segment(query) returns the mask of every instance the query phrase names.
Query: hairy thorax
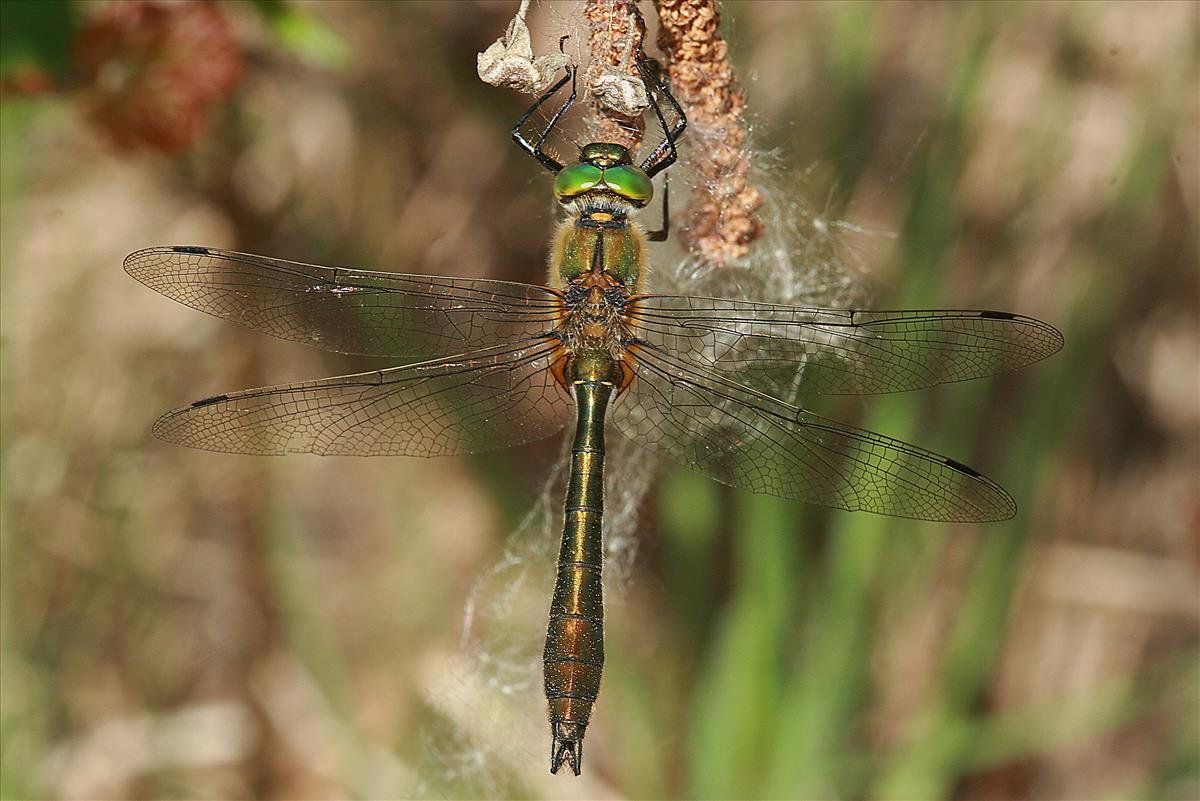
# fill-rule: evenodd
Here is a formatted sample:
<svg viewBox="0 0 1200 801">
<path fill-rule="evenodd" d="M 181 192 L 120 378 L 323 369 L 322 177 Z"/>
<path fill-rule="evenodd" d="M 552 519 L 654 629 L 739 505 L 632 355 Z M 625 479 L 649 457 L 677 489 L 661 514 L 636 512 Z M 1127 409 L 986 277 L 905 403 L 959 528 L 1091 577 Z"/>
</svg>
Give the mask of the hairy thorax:
<svg viewBox="0 0 1200 801">
<path fill-rule="evenodd" d="M 587 274 L 568 286 L 565 292 L 565 314 L 559 331 L 569 353 L 575 354 L 587 351 L 601 351 L 615 359 L 619 358 L 630 335 L 626 314 L 628 292 L 624 287 L 612 281 L 611 277 L 602 274 Z"/>
<path fill-rule="evenodd" d="M 551 272 L 564 295 L 565 310 L 559 332 L 568 351 L 573 354 L 585 352 L 604 352 L 617 361 L 631 335 L 628 322 L 628 300 L 638 293 L 643 274 L 645 242 L 644 235 L 627 216 L 629 209 L 618 203 L 593 201 L 574 210 L 574 217 L 562 223 L 556 235 L 551 256 Z"/>
</svg>

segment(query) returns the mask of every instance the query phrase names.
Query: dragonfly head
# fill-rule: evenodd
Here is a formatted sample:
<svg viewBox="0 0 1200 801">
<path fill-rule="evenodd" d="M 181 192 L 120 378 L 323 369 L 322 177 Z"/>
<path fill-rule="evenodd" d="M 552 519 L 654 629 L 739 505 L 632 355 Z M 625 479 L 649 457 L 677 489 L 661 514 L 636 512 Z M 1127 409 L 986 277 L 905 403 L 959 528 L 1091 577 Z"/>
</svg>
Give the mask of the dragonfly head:
<svg viewBox="0 0 1200 801">
<path fill-rule="evenodd" d="M 623 146 L 610 143 L 592 143 L 581 149 L 581 162 L 563 168 L 558 174 L 555 184 L 555 195 L 560 203 L 566 203 L 592 193 L 614 195 L 639 208 L 646 206 L 653 196 L 653 185 L 645 171 L 631 163 L 629 151 Z"/>
<path fill-rule="evenodd" d="M 630 154 L 627 148 L 618 144 L 610 143 L 590 143 L 581 149 L 581 161 L 603 169 L 619 165 L 628 165 L 632 163 Z"/>
</svg>

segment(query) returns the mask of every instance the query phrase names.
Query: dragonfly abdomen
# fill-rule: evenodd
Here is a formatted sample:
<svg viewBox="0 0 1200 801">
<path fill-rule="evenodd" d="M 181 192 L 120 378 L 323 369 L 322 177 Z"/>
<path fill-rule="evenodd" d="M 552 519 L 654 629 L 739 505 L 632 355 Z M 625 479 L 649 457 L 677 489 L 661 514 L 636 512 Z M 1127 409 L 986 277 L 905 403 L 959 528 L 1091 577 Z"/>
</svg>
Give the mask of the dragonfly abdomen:
<svg viewBox="0 0 1200 801">
<path fill-rule="evenodd" d="M 606 408 L 614 388 L 612 362 L 607 356 L 589 355 L 571 367 L 572 385 L 578 409 L 577 428 L 572 453 L 563 532 L 544 654 L 544 678 L 552 733 L 551 770 L 552 774 L 566 761 L 576 775 L 580 773 L 583 736 L 599 691 L 604 657 L 602 575 L 603 553 L 602 524 L 603 506 L 604 426 Z"/>
</svg>

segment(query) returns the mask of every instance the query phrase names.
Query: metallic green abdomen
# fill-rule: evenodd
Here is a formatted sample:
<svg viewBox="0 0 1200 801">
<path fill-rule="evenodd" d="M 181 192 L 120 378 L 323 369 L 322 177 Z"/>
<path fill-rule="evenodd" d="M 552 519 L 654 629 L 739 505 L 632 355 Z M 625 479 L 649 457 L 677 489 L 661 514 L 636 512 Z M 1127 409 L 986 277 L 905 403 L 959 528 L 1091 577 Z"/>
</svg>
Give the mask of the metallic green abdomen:
<svg viewBox="0 0 1200 801">
<path fill-rule="evenodd" d="M 602 576 L 603 552 L 602 524 L 603 504 L 604 428 L 605 412 L 614 387 L 611 382 L 600 377 L 613 368 L 610 358 L 588 353 L 570 368 L 578 415 L 565 510 L 565 519 L 544 655 L 544 679 L 552 732 L 551 769 L 553 773 L 566 761 L 578 775 L 582 756 L 582 741 L 599 689 L 604 658 Z"/>
</svg>

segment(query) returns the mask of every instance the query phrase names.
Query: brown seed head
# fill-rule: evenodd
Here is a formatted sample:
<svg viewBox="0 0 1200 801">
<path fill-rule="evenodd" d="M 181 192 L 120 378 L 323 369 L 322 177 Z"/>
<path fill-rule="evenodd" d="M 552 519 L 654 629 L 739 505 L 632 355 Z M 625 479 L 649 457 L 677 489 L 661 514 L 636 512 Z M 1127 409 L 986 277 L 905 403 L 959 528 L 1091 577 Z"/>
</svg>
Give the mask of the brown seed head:
<svg viewBox="0 0 1200 801">
<path fill-rule="evenodd" d="M 727 45 L 720 36 L 716 0 L 657 0 L 659 23 L 658 45 L 667 56 L 671 88 L 688 115 L 689 137 L 702 143 L 703 159 L 697 159 L 694 165 L 702 178 L 693 196 L 687 229 L 692 246 L 710 263 L 721 265 L 744 256 L 750 243 L 758 237 L 763 227 L 754 214 L 764 201 L 760 192 L 746 181 L 750 163 L 746 147 L 748 137 L 743 117 L 745 99 L 735 82 Z"/>
</svg>

